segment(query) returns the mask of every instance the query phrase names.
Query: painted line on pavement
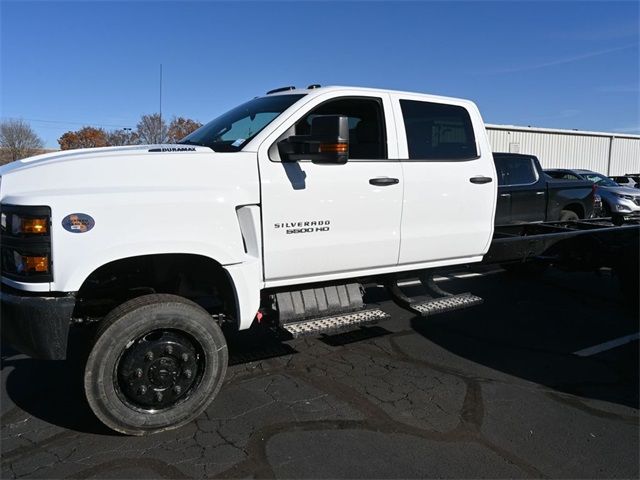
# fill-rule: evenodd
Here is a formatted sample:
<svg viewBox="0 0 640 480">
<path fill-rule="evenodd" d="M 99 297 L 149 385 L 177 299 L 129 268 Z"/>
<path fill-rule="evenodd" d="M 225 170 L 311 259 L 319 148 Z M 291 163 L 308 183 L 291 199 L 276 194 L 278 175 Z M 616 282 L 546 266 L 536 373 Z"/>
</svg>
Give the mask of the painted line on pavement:
<svg viewBox="0 0 640 480">
<path fill-rule="evenodd" d="M 640 339 L 640 332 L 625 336 L 587 348 L 574 352 L 572 353 L 575 355 L 585 357 L 591 356 L 605 351 L 613 349 L 626 344 Z"/>
</svg>

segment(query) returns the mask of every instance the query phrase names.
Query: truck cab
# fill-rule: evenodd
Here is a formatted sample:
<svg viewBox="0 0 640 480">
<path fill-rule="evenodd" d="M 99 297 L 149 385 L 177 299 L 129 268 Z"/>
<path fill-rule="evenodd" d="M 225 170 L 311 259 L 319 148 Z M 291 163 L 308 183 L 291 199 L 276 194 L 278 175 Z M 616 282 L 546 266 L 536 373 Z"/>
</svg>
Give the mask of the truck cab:
<svg viewBox="0 0 640 480">
<path fill-rule="evenodd" d="M 496 170 L 480 113 L 471 101 L 422 94 L 363 88 L 314 86 L 306 89 L 282 88 L 242 104 L 190 134 L 177 145 L 142 145 L 58 152 L 25 159 L 0 168 L 0 206 L 2 218 L 2 337 L 32 357 L 65 359 L 70 328 L 88 324 L 97 330 L 85 372 L 85 393 L 94 412 L 108 426 L 124 433 L 143 434 L 180 426 L 199 414 L 215 396 L 226 371 L 226 345 L 220 324 L 246 330 L 270 310 L 277 318 L 303 318 L 326 313 L 355 315 L 364 305 L 353 287 L 359 279 L 391 276 L 480 261 L 491 243 L 496 202 Z M 316 310 L 296 312 L 296 300 Z"/>
</svg>

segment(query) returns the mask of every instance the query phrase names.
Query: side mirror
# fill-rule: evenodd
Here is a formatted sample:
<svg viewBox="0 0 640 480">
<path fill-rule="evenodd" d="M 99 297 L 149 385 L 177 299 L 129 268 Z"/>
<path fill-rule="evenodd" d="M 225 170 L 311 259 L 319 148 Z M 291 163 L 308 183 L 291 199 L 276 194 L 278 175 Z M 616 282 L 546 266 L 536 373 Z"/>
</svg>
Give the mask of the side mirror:
<svg viewBox="0 0 640 480">
<path fill-rule="evenodd" d="M 318 163 L 335 164 L 343 164 L 347 162 L 349 151 L 349 133 L 348 120 L 347 116 L 329 115 L 324 115 L 312 118 L 310 135 L 295 135 L 278 142 L 278 148 L 282 162 L 293 162 L 305 159 Z"/>
</svg>

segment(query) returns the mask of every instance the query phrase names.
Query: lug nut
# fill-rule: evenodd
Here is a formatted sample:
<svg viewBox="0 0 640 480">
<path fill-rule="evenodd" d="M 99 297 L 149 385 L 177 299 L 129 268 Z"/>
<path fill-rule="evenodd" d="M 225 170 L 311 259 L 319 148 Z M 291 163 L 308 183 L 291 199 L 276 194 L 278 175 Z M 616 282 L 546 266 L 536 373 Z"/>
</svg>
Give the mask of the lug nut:
<svg viewBox="0 0 640 480">
<path fill-rule="evenodd" d="M 171 345 L 167 345 L 165 348 L 165 353 L 169 355 L 171 355 L 173 352 L 173 347 Z"/>
<path fill-rule="evenodd" d="M 185 369 L 183 373 L 186 378 L 189 379 L 192 377 L 192 371 L 189 369 Z"/>
<path fill-rule="evenodd" d="M 179 385 L 175 385 L 177 386 L 174 386 L 173 391 L 175 395 L 180 395 L 182 390 L 180 386 Z"/>
<path fill-rule="evenodd" d="M 187 353 L 183 353 L 181 356 L 181 360 L 184 362 L 188 362 L 189 360 L 189 355 Z"/>
<path fill-rule="evenodd" d="M 152 351 L 148 351 L 145 355 L 145 360 L 148 361 L 152 361 L 154 357 L 154 355 Z"/>
<path fill-rule="evenodd" d="M 140 396 L 142 396 L 146 394 L 147 392 L 147 388 L 145 385 L 141 385 L 137 390 L 137 394 Z"/>
<path fill-rule="evenodd" d="M 137 368 L 135 371 L 135 376 L 138 378 L 142 378 L 143 374 L 143 372 L 141 368 Z"/>
<path fill-rule="evenodd" d="M 163 396 L 162 392 L 156 392 L 155 397 L 155 398 L 157 402 L 161 402 L 163 400 Z"/>
</svg>

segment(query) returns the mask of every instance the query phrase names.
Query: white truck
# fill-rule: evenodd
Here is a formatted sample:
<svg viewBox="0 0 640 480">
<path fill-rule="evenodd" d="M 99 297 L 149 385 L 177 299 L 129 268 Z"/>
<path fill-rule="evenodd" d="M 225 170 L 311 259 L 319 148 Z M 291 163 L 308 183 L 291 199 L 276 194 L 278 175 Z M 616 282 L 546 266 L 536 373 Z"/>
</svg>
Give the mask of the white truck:
<svg viewBox="0 0 640 480">
<path fill-rule="evenodd" d="M 492 245 L 497 184 L 494 163 L 480 113 L 471 101 L 387 90 L 311 86 L 306 89 L 281 88 L 236 107 L 183 139 L 179 144 L 101 148 L 50 153 L 18 161 L 0 168 L 0 195 L 2 278 L 2 338 L 19 350 L 39 359 L 65 359 L 72 329 L 93 328 L 96 333 L 86 361 L 83 387 L 95 416 L 112 429 L 136 436 L 178 427 L 198 416 L 216 396 L 225 375 L 228 355 L 223 329 L 247 329 L 258 321 L 286 330 L 293 336 L 336 331 L 377 321 L 389 316 L 377 306 L 364 304 L 361 283 L 372 279 L 385 283 L 398 303 L 423 315 L 479 304 L 482 300 L 470 294 L 452 295 L 439 289 L 427 274 L 434 268 L 481 261 Z M 431 295 L 420 302 L 403 295 L 396 282 L 402 275 L 419 275 Z"/>
</svg>

